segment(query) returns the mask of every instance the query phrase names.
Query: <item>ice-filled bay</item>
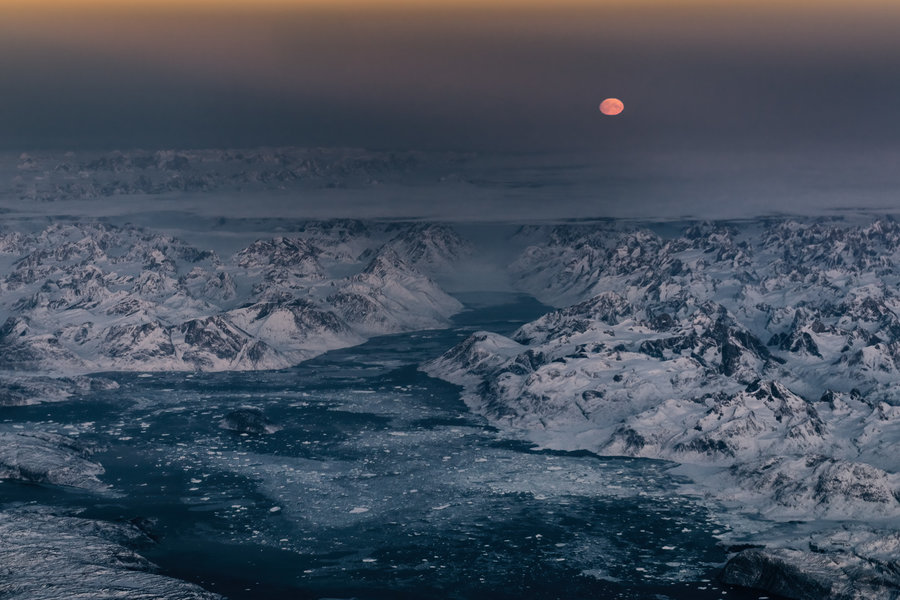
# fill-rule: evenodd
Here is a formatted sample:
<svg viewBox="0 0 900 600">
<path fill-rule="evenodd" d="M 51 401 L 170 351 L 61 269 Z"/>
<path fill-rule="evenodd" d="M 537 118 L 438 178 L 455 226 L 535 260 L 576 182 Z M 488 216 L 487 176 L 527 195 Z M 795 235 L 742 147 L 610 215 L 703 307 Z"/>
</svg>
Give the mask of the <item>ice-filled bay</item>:
<svg viewBox="0 0 900 600">
<path fill-rule="evenodd" d="M 73 402 L 9 408 L 3 420 L 41 431 L 64 434 L 96 448 L 92 458 L 106 470 L 100 478 L 112 491 L 88 493 L 7 482 L 0 485 L 4 503 L 27 502 L 84 509 L 80 516 L 105 520 L 140 519 L 157 543 L 141 552 L 168 573 L 233 598 L 684 598 L 757 598 L 759 594 L 724 588 L 712 581 L 726 556 L 715 540 L 723 530 L 698 503 L 677 493 L 678 478 L 668 472 L 668 462 L 539 451 L 496 430 L 466 409 L 456 387 L 419 373 L 416 365 L 435 357 L 478 328 L 506 334 L 545 309 L 522 297 L 507 297 L 501 306 L 485 306 L 458 316 L 453 329 L 380 337 L 358 347 L 331 352 L 291 369 L 269 372 L 190 374 L 110 375 L 120 386 Z"/>
</svg>

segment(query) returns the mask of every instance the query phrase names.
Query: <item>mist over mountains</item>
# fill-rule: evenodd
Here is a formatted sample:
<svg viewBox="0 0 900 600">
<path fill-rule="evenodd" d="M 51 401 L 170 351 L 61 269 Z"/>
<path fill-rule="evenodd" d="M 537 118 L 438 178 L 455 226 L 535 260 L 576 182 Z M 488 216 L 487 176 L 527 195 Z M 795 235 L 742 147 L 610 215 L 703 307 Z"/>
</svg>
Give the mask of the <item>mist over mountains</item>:
<svg viewBox="0 0 900 600">
<path fill-rule="evenodd" d="M 888 150 L 876 152 L 847 145 L 810 154 L 801 149 L 721 151 L 712 155 L 671 148 L 638 153 L 622 147 L 607 151 L 563 153 L 513 153 L 436 152 L 285 147 L 217 150 L 40 151 L 0 155 L 0 172 L 5 182 L 0 188 L 0 206 L 21 216 L 89 216 L 168 228 L 193 216 L 214 219 L 299 219 L 362 218 L 379 220 L 416 219 L 450 222 L 565 222 L 572 219 L 626 219 L 645 221 L 741 219 L 777 216 L 870 216 L 896 213 L 897 153 Z"/>
</svg>

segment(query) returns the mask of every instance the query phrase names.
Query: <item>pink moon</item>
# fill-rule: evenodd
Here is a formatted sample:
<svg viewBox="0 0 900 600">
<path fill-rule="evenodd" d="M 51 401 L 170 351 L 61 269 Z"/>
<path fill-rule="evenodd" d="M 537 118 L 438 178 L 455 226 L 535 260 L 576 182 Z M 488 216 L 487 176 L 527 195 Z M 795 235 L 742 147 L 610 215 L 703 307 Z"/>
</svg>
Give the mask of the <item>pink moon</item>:
<svg viewBox="0 0 900 600">
<path fill-rule="evenodd" d="M 600 105 L 599 109 L 604 115 L 613 116 L 622 113 L 624 109 L 624 103 L 620 100 L 616 98 L 606 98 Z"/>
</svg>

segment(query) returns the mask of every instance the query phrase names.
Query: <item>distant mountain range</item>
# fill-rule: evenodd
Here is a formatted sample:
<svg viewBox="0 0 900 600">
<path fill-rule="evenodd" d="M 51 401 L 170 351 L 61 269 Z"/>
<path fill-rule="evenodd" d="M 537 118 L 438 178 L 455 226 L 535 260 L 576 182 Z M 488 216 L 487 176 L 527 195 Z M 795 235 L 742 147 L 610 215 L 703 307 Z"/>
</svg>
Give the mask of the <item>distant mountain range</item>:
<svg viewBox="0 0 900 600">
<path fill-rule="evenodd" d="M 52 202 L 121 196 L 238 191 L 265 191 L 295 189 L 305 187 L 366 187 L 413 177 L 424 167 L 439 164 L 450 165 L 461 157 L 427 155 L 413 152 L 375 152 L 363 150 L 338 149 L 272 148 L 239 150 L 184 150 L 59 153 L 50 152 L 21 154 L 16 161 L 11 190 L 22 200 Z"/>
</svg>

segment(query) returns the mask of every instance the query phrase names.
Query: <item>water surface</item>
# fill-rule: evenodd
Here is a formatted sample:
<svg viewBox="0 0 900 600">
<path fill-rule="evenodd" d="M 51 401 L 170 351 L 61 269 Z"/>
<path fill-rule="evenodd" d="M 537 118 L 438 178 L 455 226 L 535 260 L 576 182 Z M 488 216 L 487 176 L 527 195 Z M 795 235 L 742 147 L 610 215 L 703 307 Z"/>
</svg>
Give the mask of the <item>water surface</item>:
<svg viewBox="0 0 900 600">
<path fill-rule="evenodd" d="M 121 389 L 66 403 L 9 409 L 7 419 L 78 437 L 101 448 L 97 455 L 115 492 L 100 496 L 41 486 L 3 484 L 0 493 L 6 501 L 29 501 L 85 508 L 85 516 L 139 522 L 158 542 L 140 550 L 169 574 L 196 582 L 235 599 L 392 598 L 670 598 L 674 599 L 759 598 L 759 594 L 719 586 L 714 577 L 726 556 L 714 537 L 724 530 L 701 505 L 676 493 L 677 479 L 666 471 L 670 465 L 659 461 L 540 451 L 495 429 L 463 405 L 458 388 L 420 373 L 416 365 L 437 356 L 478 328 L 507 334 L 548 309 L 527 297 L 509 295 L 465 295 L 469 311 L 458 316 L 452 329 L 379 337 L 355 348 L 333 351 L 294 368 L 275 372 L 199 374 L 113 374 Z M 244 407 L 259 408 L 279 430 L 267 435 L 239 434 L 219 426 L 227 412 Z"/>
</svg>

